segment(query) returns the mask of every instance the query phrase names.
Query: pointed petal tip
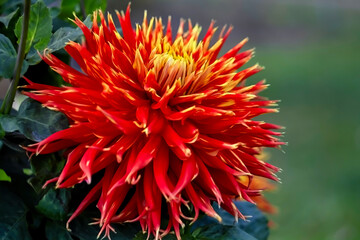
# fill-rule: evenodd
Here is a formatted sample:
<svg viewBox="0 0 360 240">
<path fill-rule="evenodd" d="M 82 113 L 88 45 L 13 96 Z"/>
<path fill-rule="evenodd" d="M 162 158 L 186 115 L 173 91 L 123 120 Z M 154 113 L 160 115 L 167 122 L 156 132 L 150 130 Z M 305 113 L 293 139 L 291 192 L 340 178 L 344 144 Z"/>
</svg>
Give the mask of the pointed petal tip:
<svg viewBox="0 0 360 240">
<path fill-rule="evenodd" d="M 66 229 L 68 232 L 72 232 L 72 231 L 69 226 L 70 222 L 70 221 L 69 219 L 66 223 Z"/>
</svg>

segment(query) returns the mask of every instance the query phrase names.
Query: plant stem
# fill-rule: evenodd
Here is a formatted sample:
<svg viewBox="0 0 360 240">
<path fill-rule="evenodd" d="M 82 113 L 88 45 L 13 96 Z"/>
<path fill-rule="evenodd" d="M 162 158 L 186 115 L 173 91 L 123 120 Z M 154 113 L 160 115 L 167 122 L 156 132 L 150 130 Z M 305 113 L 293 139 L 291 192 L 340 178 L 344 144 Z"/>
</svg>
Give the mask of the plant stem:
<svg viewBox="0 0 360 240">
<path fill-rule="evenodd" d="M 29 22 L 30 14 L 30 10 L 31 0 L 24 0 L 24 13 L 22 29 L 20 41 L 20 43 L 18 47 L 18 53 L 15 67 L 13 75 L 13 81 L 12 81 L 4 99 L 4 100 L 0 109 L 0 113 L 4 114 L 8 114 L 11 110 L 12 106 L 15 96 L 20 77 L 23 62 L 25 55 L 26 40 L 27 40 Z"/>
</svg>

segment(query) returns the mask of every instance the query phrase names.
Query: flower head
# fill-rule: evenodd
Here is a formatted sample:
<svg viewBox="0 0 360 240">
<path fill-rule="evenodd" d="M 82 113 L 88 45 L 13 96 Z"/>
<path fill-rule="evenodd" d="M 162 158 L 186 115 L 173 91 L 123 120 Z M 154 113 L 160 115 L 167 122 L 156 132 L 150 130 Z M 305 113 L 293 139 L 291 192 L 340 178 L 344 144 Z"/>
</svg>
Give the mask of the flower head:
<svg viewBox="0 0 360 240">
<path fill-rule="evenodd" d="M 68 188 L 84 181 L 90 184 L 93 174 L 102 171 L 102 177 L 87 195 L 69 220 L 77 216 L 91 203 L 96 201 L 101 216 L 98 222 L 102 232 L 109 236 L 112 223 L 139 221 L 144 231 L 151 233 L 158 239 L 173 229 L 180 240 L 179 229 L 185 219 L 196 220 L 200 211 L 221 221 L 211 204 L 214 200 L 237 218 L 245 218 L 231 201 L 236 198 L 253 202 L 254 197 L 260 195 L 263 185 L 251 184 L 254 178 L 261 177 L 276 180 L 277 168 L 256 158 L 263 147 L 276 147 L 282 144 L 276 137 L 281 133 L 271 131 L 279 126 L 252 119 L 262 114 L 276 112 L 273 107 L 277 102 L 260 98 L 257 94 L 268 86 L 262 81 L 252 85 L 246 85 L 244 80 L 263 69 L 257 65 L 237 71 L 253 57 L 253 49 L 238 53 L 248 39 L 242 41 L 222 56 L 218 57 L 220 51 L 231 30 L 224 28 L 215 44 L 210 43 L 216 31 L 212 22 L 203 39 L 199 41 L 200 27 L 189 22 L 187 31 L 183 30 L 185 24 L 182 20 L 176 34 L 171 29 L 170 17 L 165 30 L 161 19 L 152 18 L 149 22 L 145 14 L 143 24 L 132 28 L 129 7 L 125 13 L 117 13 L 122 29 L 122 35 L 117 30 L 110 15 L 106 19 L 101 12 L 94 12 L 92 29 L 87 28 L 77 17 L 74 21 L 83 32 L 86 40 L 82 43 L 68 42 L 65 49 L 80 67 L 81 71 L 74 69 L 50 54 L 44 54 L 43 60 L 71 86 L 56 87 L 30 82 L 27 88 L 34 90 L 24 94 L 39 101 L 48 108 L 63 112 L 69 118 L 70 127 L 54 134 L 42 141 L 29 147 L 30 151 L 45 154 L 65 149 L 66 165 L 58 177 L 47 182 L 56 182 L 57 188 Z M 165 208 L 169 217 L 167 229 L 160 229 L 161 215 Z M 182 206 L 191 207 L 194 211 L 194 216 L 184 216 Z M 96 22 L 100 14 L 101 23 Z"/>
</svg>

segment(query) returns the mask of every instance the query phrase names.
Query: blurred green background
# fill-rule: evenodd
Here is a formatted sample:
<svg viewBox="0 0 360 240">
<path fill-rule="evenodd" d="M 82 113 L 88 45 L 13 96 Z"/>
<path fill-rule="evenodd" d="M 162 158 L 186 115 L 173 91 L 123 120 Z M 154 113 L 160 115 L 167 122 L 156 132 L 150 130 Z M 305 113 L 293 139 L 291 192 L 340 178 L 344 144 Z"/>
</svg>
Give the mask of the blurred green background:
<svg viewBox="0 0 360 240">
<path fill-rule="evenodd" d="M 280 113 L 261 117 L 266 120 L 286 127 L 286 133 L 283 140 L 290 143 L 281 150 L 271 151 L 271 162 L 282 168 L 283 172 L 279 175 L 283 182 L 275 193 L 267 194 L 271 202 L 279 207 L 279 215 L 269 217 L 277 224 L 270 236 L 270 240 L 323 240 L 360 240 L 360 70 L 360 1 L 356 0 L 224 0 L 184 0 L 180 1 L 170 0 L 162 0 L 142 1 L 132 1 L 132 17 L 137 23 L 142 20 L 143 10 L 147 8 L 149 16 L 161 16 L 166 20 L 168 15 L 172 15 L 173 27 L 177 27 L 180 17 L 192 19 L 193 23 L 198 22 L 206 29 L 213 18 L 221 28 L 224 24 L 233 25 L 234 29 L 223 50 L 228 49 L 247 36 L 251 39 L 245 48 L 256 47 L 256 57 L 251 61 L 252 65 L 257 62 L 266 67 L 265 71 L 252 78 L 248 83 L 266 78 L 271 87 L 262 94 L 272 99 L 281 99 Z M 108 5 L 108 11 L 126 8 L 127 1 L 111 0 Z"/>
</svg>

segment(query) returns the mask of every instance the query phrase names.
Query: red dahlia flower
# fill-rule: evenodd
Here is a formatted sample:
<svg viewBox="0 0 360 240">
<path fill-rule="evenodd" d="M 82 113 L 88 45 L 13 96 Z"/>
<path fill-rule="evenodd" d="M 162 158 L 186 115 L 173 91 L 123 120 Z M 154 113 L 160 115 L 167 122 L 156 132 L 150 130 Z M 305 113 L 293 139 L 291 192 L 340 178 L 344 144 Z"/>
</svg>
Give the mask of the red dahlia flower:
<svg viewBox="0 0 360 240">
<path fill-rule="evenodd" d="M 29 82 L 28 88 L 34 91 L 24 93 L 51 109 L 63 112 L 70 121 L 70 128 L 55 133 L 44 140 L 29 147 L 29 151 L 46 154 L 65 149 L 66 164 L 59 177 L 46 182 L 56 182 L 56 188 L 68 188 L 84 181 L 90 184 L 93 174 L 103 170 L 103 177 L 91 190 L 68 221 L 79 215 L 94 200 L 101 214 L 98 224 L 108 237 L 111 229 L 111 223 L 139 221 L 143 230 L 153 234 L 156 240 L 173 229 L 180 240 L 179 227 L 184 225 L 183 219 L 197 220 L 200 211 L 221 221 L 211 204 L 214 200 L 237 218 L 244 218 L 231 200 L 238 198 L 252 202 L 254 197 L 260 195 L 262 189 L 251 183 L 254 176 L 276 180 L 277 168 L 256 158 L 263 147 L 276 147 L 281 144 L 276 138 L 280 133 L 271 131 L 279 126 L 252 119 L 258 115 L 278 111 L 272 108 L 276 102 L 261 98 L 256 94 L 267 87 L 262 81 L 252 85 L 245 85 L 245 80 L 262 69 L 257 65 L 236 72 L 253 57 L 253 49 L 238 53 L 248 39 L 242 41 L 218 59 L 219 52 L 232 29 L 223 29 L 218 40 L 212 46 L 210 42 L 216 30 L 212 22 L 202 41 L 198 39 L 201 28 L 197 25 L 193 26 L 189 20 L 187 33 L 182 20 L 175 37 L 171 28 L 170 17 L 165 32 L 161 19 L 153 18 L 149 21 L 145 15 L 142 25 L 131 26 L 129 7 L 125 13 L 117 13 L 122 29 L 122 35 L 117 31 L 110 14 L 105 21 L 102 12 L 94 12 L 93 25 L 90 30 L 76 17 L 74 22 L 84 31 L 85 43 L 68 42 L 65 49 L 78 64 L 82 71 L 74 69 L 50 54 L 44 54 L 43 59 L 72 86 L 57 87 Z M 166 204 L 169 217 L 168 226 L 165 230 L 160 229 L 161 216 Z M 182 206 L 193 206 L 195 216 L 184 216 Z M 101 24 L 96 23 L 100 14 Z"/>
</svg>

